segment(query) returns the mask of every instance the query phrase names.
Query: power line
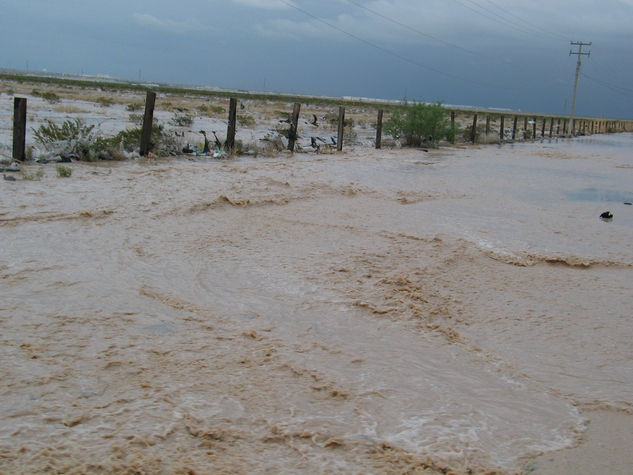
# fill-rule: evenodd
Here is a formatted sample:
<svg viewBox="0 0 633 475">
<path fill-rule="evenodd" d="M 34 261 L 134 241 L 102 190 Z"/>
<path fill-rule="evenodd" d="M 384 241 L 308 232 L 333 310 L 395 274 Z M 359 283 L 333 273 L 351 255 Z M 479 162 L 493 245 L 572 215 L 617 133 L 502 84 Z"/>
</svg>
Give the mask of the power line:
<svg viewBox="0 0 633 475">
<path fill-rule="evenodd" d="M 629 98 L 633 98 L 633 90 L 629 89 L 609 83 L 605 81 L 591 76 L 584 73 L 580 73 L 581 76 L 590 80 L 605 88 L 606 88 L 614 92 Z"/>
<path fill-rule="evenodd" d="M 502 86 L 477 81 L 452 74 L 424 64 L 406 57 L 396 52 L 365 39 L 343 29 L 331 23 L 292 3 L 285 0 L 278 0 L 282 3 L 316 20 L 341 33 L 384 53 L 390 55 L 415 66 L 447 77 L 474 85 L 478 85 L 487 88 L 503 89 L 508 90 L 509 88 Z"/>
<path fill-rule="evenodd" d="M 503 12 L 507 15 L 514 18 L 521 23 L 530 28 L 541 33 L 545 33 L 551 37 L 567 41 L 569 39 L 558 33 L 547 30 L 538 25 L 527 20 L 514 13 L 495 2 L 491 0 L 484 0 L 499 10 Z"/>
<path fill-rule="evenodd" d="M 531 32 L 505 19 L 495 12 L 479 4 L 472 0 L 465 0 L 481 9 L 479 10 L 476 8 L 466 4 L 461 0 L 452 0 L 464 7 L 483 17 L 495 22 L 503 24 L 508 27 L 512 29 L 516 30 L 528 35 L 532 34 Z"/>
<path fill-rule="evenodd" d="M 433 40 L 440 43 L 457 49 L 476 56 L 485 56 L 479 53 L 468 49 L 451 42 L 445 40 L 412 27 L 395 19 L 363 5 L 353 0 L 346 0 L 350 3 L 379 17 L 383 19 L 415 33 L 419 35 Z"/>
</svg>

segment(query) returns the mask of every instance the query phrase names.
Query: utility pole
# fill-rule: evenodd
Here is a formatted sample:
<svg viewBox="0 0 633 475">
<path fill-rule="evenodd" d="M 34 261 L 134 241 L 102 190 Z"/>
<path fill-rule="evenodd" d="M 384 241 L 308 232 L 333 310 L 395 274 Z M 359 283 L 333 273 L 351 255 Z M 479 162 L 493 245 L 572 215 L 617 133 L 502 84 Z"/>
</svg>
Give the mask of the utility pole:
<svg viewBox="0 0 633 475">
<path fill-rule="evenodd" d="M 574 85 L 572 101 L 570 115 L 570 132 L 573 136 L 575 130 L 574 123 L 574 117 L 575 109 L 576 97 L 578 82 L 579 75 L 581 66 L 581 59 L 583 55 L 589 56 L 591 52 L 583 52 L 582 50 L 583 46 L 590 46 L 593 44 L 591 42 L 587 43 L 581 42 L 569 42 L 573 46 L 578 46 L 578 51 L 574 51 L 570 50 L 570 56 L 573 54 L 577 55 L 577 65 L 576 69 Z"/>
</svg>

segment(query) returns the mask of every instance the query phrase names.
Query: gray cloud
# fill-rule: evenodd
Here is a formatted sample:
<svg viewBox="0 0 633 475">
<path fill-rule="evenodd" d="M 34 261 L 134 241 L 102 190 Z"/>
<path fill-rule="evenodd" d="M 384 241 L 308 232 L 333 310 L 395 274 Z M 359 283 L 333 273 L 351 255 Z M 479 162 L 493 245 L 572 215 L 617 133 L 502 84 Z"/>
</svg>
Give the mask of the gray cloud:
<svg viewBox="0 0 633 475">
<path fill-rule="evenodd" d="M 133 13 L 133 19 L 137 24 L 147 28 L 170 33 L 181 34 L 203 31 L 211 31 L 214 29 L 210 26 L 201 24 L 196 20 L 179 21 L 160 19 L 151 14 L 143 13 Z"/>
<path fill-rule="evenodd" d="M 288 3 L 294 3 L 289 1 L 287 2 L 283 2 L 279 0 L 232 0 L 235 4 L 262 9 L 272 10 L 285 9 L 289 8 Z"/>
<path fill-rule="evenodd" d="M 629 117 L 633 108 L 633 95 L 629 81 L 633 74 L 633 32 L 629 25 L 633 12 L 633 0 L 533 0 L 339 0 L 189 0 L 180 3 L 169 0 L 111 0 L 107 2 L 56 0 L 54 10 L 45 0 L 0 0 L 3 14 L 0 23 L 0 67 L 39 70 L 109 74 L 135 80 L 142 68 L 144 79 L 151 80 L 339 96 L 348 95 L 435 100 L 468 105 L 518 108 L 538 112 L 565 113 L 569 108 L 576 57 L 569 57 L 569 40 L 593 41 L 592 56 L 584 60 L 576 113 Z"/>
</svg>

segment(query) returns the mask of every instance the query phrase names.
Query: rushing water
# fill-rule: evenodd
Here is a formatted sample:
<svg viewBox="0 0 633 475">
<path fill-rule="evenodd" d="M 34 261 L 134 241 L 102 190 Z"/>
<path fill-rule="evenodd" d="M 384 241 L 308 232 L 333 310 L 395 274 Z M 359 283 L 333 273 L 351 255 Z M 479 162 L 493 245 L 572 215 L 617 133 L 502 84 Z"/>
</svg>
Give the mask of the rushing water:
<svg viewBox="0 0 633 475">
<path fill-rule="evenodd" d="M 579 444 L 590 410 L 630 411 L 633 403 L 633 328 L 630 324 L 633 266 L 633 218 L 631 134 L 573 140 L 428 152 L 355 150 L 342 155 L 301 155 L 222 162 L 180 159 L 99 165 L 74 164 L 71 179 L 58 178 L 50 167 L 41 181 L 0 182 L 0 324 L 2 328 L 0 471 L 47 471 L 246 472 L 400 471 L 430 469 L 522 471 L 536 455 Z M 598 218 L 606 209 L 614 213 L 611 222 Z"/>
</svg>

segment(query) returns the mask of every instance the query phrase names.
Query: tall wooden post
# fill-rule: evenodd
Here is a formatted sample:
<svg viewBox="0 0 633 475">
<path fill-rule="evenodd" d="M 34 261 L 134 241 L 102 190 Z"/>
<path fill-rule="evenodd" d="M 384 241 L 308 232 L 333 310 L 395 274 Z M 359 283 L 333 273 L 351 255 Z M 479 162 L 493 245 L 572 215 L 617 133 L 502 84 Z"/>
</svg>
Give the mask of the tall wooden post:
<svg viewBox="0 0 633 475">
<path fill-rule="evenodd" d="M 342 151 L 343 143 L 344 128 L 345 112 L 345 108 L 341 106 L 339 108 L 338 130 L 337 147 L 337 151 Z"/>
<path fill-rule="evenodd" d="M 533 118 L 532 131 L 532 139 L 535 140 L 536 140 L 536 132 L 537 124 L 536 126 L 537 118 L 535 117 Z"/>
<path fill-rule="evenodd" d="M 13 135 L 13 149 L 12 156 L 14 160 L 23 161 L 26 157 L 26 129 L 27 107 L 27 98 L 14 97 L 14 104 Z"/>
<path fill-rule="evenodd" d="M 451 127 L 451 144 L 455 144 L 456 137 L 455 118 L 455 111 L 451 111 L 450 115 Z"/>
<path fill-rule="evenodd" d="M 294 103 L 289 133 L 288 150 L 294 153 L 294 149 L 297 137 L 298 129 L 298 123 L 300 111 L 301 103 Z"/>
<path fill-rule="evenodd" d="M 230 98 L 229 103 L 229 113 L 227 131 L 227 136 L 225 142 L 224 147 L 227 152 L 232 153 L 234 149 L 235 145 L 236 128 L 237 116 L 237 98 Z"/>
<path fill-rule="evenodd" d="M 490 120 L 491 120 L 489 115 L 487 115 L 486 118 L 485 133 L 487 137 L 490 133 Z"/>
<path fill-rule="evenodd" d="M 554 117 L 550 118 L 549 136 L 550 139 L 552 136 L 553 131 L 553 127 Z"/>
<path fill-rule="evenodd" d="M 471 141 L 473 144 L 476 143 L 477 123 L 477 113 L 475 113 L 473 117 L 473 120 L 471 132 Z"/>
<path fill-rule="evenodd" d="M 150 147 L 154 109 L 156 96 L 156 93 L 151 91 L 147 91 L 146 98 L 145 110 L 142 129 L 140 148 L 140 156 L 147 156 L 150 151 Z"/>
<path fill-rule="evenodd" d="M 557 124 L 556 135 L 559 136 L 560 134 L 560 129 L 561 119 L 559 119 L 561 118 L 557 119 Z"/>
<path fill-rule="evenodd" d="M 504 116 L 502 115 L 500 118 L 500 124 L 499 135 L 500 143 L 503 143 L 505 136 Z"/>
<path fill-rule="evenodd" d="M 381 146 L 382 129 L 383 115 L 383 110 L 381 109 L 382 110 L 378 110 L 377 120 L 376 133 L 376 139 L 375 144 L 376 142 L 375 148 L 380 150 Z"/>
<path fill-rule="evenodd" d="M 513 126 L 512 133 L 512 140 L 515 140 L 516 134 L 517 124 L 518 120 L 518 116 L 514 116 Z"/>
<path fill-rule="evenodd" d="M 527 115 L 525 118 L 524 116 L 523 133 L 524 137 L 523 138 L 525 141 L 527 138 L 527 132 L 528 120 Z"/>
</svg>

